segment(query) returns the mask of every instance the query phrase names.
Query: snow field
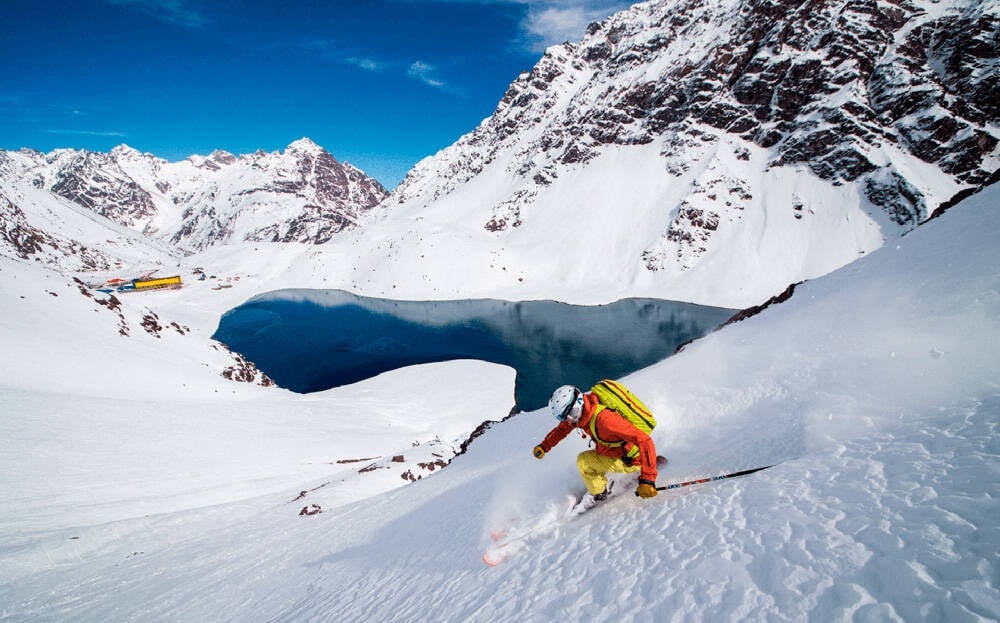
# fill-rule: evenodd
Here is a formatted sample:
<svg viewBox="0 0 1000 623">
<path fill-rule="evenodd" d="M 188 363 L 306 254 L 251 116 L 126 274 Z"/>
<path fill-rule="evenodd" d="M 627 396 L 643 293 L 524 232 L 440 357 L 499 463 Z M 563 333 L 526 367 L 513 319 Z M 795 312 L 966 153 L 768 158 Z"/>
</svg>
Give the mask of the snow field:
<svg viewBox="0 0 1000 623">
<path fill-rule="evenodd" d="M 45 567 L 47 562 L 57 567 L 80 559 L 80 552 L 107 546 L 106 539 L 136 538 L 135 529 L 146 530 L 152 518 L 212 508 L 275 495 L 291 501 L 303 490 L 320 488 L 286 509 L 294 517 L 304 505 L 318 504 L 323 508 L 357 501 L 403 485 L 399 472 L 381 468 L 359 475 L 358 470 L 383 457 L 405 456 L 407 469 L 416 470 L 415 461 L 434 462 L 433 451 L 447 461 L 470 432 L 485 419 L 503 417 L 513 404 L 513 370 L 481 362 L 455 361 L 390 372 L 352 386 L 301 396 L 281 390 L 261 391 L 254 400 L 135 400 L 41 393 L 7 388 L 0 396 L 0 432 L 6 441 L 0 460 L 5 495 L 0 507 L 0 531 L 8 536 L 0 579 L 9 580 Z M 461 398 L 475 390 L 478 406 L 470 409 Z M 67 543 L 65 535 L 79 537 Z M 431 394 L 429 386 L 442 387 Z"/>
</svg>

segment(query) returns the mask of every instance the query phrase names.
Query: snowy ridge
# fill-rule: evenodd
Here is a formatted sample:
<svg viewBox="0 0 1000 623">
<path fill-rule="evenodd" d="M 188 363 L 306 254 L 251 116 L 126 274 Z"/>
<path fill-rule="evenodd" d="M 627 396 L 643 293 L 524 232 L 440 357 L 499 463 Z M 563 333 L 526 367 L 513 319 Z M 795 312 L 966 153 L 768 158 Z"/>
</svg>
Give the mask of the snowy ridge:
<svg viewBox="0 0 1000 623">
<path fill-rule="evenodd" d="M 124 266 L 164 264 L 173 262 L 178 254 L 167 245 L 155 241 L 92 210 L 33 187 L 23 187 L 0 178 L 0 256 L 23 261 L 37 261 L 58 270 L 72 272 L 114 271 Z"/>
<path fill-rule="evenodd" d="M 375 207 L 387 195 L 384 187 L 350 164 L 338 162 L 330 153 L 306 138 L 291 143 L 284 151 L 236 156 L 219 150 L 207 156 L 192 156 L 182 162 L 169 162 L 122 145 L 107 154 L 63 149 L 45 155 L 27 149 L 17 152 L 0 151 L 0 179 L 10 186 L 35 189 L 66 200 L 186 253 L 229 242 L 256 241 L 323 243 L 344 230 L 356 226 L 361 214 Z"/>
<path fill-rule="evenodd" d="M 133 487 L 121 489 L 121 469 L 105 469 L 120 456 L 87 452 L 98 440 L 76 438 L 78 477 L 42 460 L 20 467 L 8 457 L 2 473 L 17 474 L 15 496 L 3 500 L 4 564 L 0 598 L 6 620 L 332 620 L 398 620 L 539 621 L 604 617 L 651 622 L 675 616 L 700 620 L 995 620 L 1000 614 L 997 562 L 997 423 L 1000 412 L 1000 362 L 993 346 L 1000 337 L 1000 249 L 996 244 L 998 188 L 994 185 L 901 239 L 832 274 L 800 285 L 792 299 L 695 342 L 678 355 L 623 379 L 658 413 L 657 447 L 671 459 L 659 480 L 664 483 L 779 462 L 763 473 L 641 501 L 628 495 L 529 540 L 500 567 L 486 568 L 479 557 L 493 528 L 512 519 L 541 523 L 580 490 L 573 457 L 584 445 L 572 436 L 538 462 L 529 450 L 554 423 L 545 412 L 526 413 L 493 426 L 447 468 L 401 489 L 341 507 L 345 489 L 319 485 L 336 480 L 337 468 L 289 490 L 249 498 L 207 489 L 167 514 L 146 515 L 146 507 L 164 508 L 165 499 L 144 497 L 144 479 L 157 479 L 159 462 L 147 460 Z M 334 449 L 352 437 L 335 433 L 338 427 L 372 424 L 321 416 L 324 399 L 273 394 L 271 399 L 221 401 L 249 435 L 229 439 L 228 461 L 238 460 L 240 469 L 227 472 L 246 492 L 289 466 L 274 447 L 310 448 L 303 457 L 360 458 Z M 462 363 L 444 373 L 456 383 L 444 404 L 466 414 L 499 414 L 513 378 L 481 367 L 455 377 Z M 411 418 L 412 390 L 442 377 L 434 366 L 403 370 L 349 399 L 356 409 Z M 54 451 L 61 447 L 38 414 L 57 405 L 54 398 L 4 391 L 6 438 Z M 78 483 L 122 493 L 116 521 L 88 523 L 85 500 L 70 486 L 30 526 L 23 522 L 50 501 L 42 482 Z M 141 428 L 180 412 L 185 430 L 162 431 L 156 444 L 206 438 L 220 415 L 189 417 L 183 402 L 146 403 Z M 133 418 L 134 405 L 114 398 L 100 402 L 101 417 Z M 190 465 L 213 470 L 218 454 L 208 448 L 185 455 Z M 207 477 L 194 473 L 175 476 L 176 487 L 189 492 Z M 299 516 L 305 503 L 322 506 L 323 513 Z M 402 402 L 385 388 L 406 382 Z M 484 390 L 500 398 L 483 403 Z"/>
<path fill-rule="evenodd" d="M 579 281 L 548 259 L 555 249 L 572 249 L 572 264 L 613 300 L 622 292 L 738 308 L 759 303 L 791 283 L 826 274 L 908 231 L 961 189 L 981 185 L 998 166 L 997 100 L 1000 93 L 989 44 L 1000 23 L 996 4 L 972 2 L 861 3 L 833 0 L 818 3 L 721 1 L 708 3 L 661 0 L 639 4 L 591 27 L 582 41 L 550 48 L 536 66 L 513 82 L 492 116 L 449 148 L 419 163 L 387 200 L 389 210 L 372 215 L 386 227 L 369 232 L 381 243 L 372 276 L 359 287 L 370 294 L 386 293 L 402 269 L 431 274 L 436 291 L 474 290 L 464 273 L 441 276 L 439 255 L 454 251 L 488 271 L 501 288 L 534 293 L 535 280 L 573 284 L 562 296 L 570 298 Z M 712 292 L 698 291 L 702 283 L 716 284 Z M 393 231 L 406 221 L 412 225 L 406 232 Z"/>
</svg>

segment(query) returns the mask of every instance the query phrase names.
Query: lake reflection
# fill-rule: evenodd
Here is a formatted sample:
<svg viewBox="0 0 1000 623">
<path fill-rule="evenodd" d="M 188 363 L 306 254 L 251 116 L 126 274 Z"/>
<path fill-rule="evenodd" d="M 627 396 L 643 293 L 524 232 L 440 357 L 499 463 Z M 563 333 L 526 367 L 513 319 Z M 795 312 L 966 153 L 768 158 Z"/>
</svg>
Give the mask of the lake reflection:
<svg viewBox="0 0 1000 623">
<path fill-rule="evenodd" d="M 337 290 L 282 290 L 259 296 L 224 314 L 213 337 L 244 355 L 281 386 L 303 394 L 352 383 L 404 366 L 458 359 L 477 359 L 511 366 L 517 371 L 514 398 L 519 409 L 530 410 L 544 406 L 552 389 L 565 383 L 588 387 L 603 378 L 618 378 L 670 356 L 680 344 L 706 334 L 729 318 L 734 310 L 652 299 L 627 299 L 601 306 L 582 306 L 546 301 L 512 302 L 487 299 L 431 302 L 397 301 L 361 297 Z"/>
</svg>

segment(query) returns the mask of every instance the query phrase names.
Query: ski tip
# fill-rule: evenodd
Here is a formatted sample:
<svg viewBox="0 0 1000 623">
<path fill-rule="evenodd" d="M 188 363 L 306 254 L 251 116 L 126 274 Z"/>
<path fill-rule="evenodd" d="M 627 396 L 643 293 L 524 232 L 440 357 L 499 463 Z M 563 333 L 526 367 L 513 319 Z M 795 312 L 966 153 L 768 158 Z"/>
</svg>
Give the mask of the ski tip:
<svg viewBox="0 0 1000 623">
<path fill-rule="evenodd" d="M 500 564 L 505 560 L 505 556 L 500 552 L 491 550 L 487 550 L 482 557 L 484 562 L 487 566 L 494 567 Z"/>
</svg>

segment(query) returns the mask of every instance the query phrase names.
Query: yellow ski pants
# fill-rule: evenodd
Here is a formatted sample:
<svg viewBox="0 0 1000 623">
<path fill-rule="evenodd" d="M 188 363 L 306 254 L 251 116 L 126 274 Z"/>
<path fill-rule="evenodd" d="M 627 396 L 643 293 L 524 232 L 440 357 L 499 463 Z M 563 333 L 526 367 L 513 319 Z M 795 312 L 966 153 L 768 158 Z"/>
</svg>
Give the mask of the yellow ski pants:
<svg viewBox="0 0 1000 623">
<path fill-rule="evenodd" d="M 628 467 L 621 458 L 614 458 L 601 455 L 593 450 L 589 450 L 578 454 L 577 466 L 588 492 L 594 495 L 604 492 L 608 482 L 606 474 L 610 472 L 623 473 L 635 473 L 641 471 L 641 466 L 637 463 Z"/>
</svg>

